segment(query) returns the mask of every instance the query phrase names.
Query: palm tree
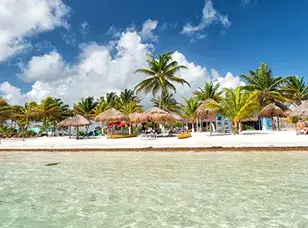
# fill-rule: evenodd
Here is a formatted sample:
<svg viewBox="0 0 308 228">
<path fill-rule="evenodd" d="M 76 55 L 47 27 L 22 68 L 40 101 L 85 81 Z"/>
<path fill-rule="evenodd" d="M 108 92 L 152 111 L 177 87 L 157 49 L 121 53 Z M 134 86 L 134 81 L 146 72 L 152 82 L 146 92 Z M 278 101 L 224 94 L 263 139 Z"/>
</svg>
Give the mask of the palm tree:
<svg viewBox="0 0 308 228">
<path fill-rule="evenodd" d="M 95 109 L 98 103 L 99 102 L 95 101 L 93 97 L 89 97 L 85 98 L 81 98 L 83 99 L 76 104 L 74 104 L 74 110 L 75 114 L 78 114 L 83 116 L 87 119 L 90 120 L 90 119 L 95 117 L 94 109 Z"/>
<path fill-rule="evenodd" d="M 0 98 L 0 124 L 7 120 L 11 118 L 12 116 L 13 111 L 11 106 L 6 102 L 6 100 L 1 97 Z"/>
<path fill-rule="evenodd" d="M 184 98 L 185 104 L 182 104 L 181 106 L 182 112 L 182 116 L 187 119 L 189 120 L 189 121 L 192 125 L 192 131 L 194 131 L 194 127 L 195 121 L 197 118 L 197 116 L 196 111 L 199 105 L 199 102 L 197 98 L 195 97 L 193 97 L 189 99 Z"/>
<path fill-rule="evenodd" d="M 29 102 L 22 106 L 16 106 L 16 112 L 13 116 L 17 118 L 18 127 L 19 126 L 21 130 L 20 133 L 21 136 L 25 137 L 29 127 L 31 121 L 37 120 L 37 115 L 35 111 L 34 111 L 38 106 L 36 102 Z"/>
<path fill-rule="evenodd" d="M 187 69 L 185 66 L 179 65 L 177 61 L 172 60 L 172 53 L 170 52 L 168 53 L 159 55 L 158 60 L 155 59 L 152 55 L 148 54 L 148 59 L 147 61 L 149 65 L 149 69 L 145 68 L 141 68 L 135 71 L 135 73 L 142 73 L 148 76 L 146 79 L 137 84 L 134 90 L 138 93 L 143 91 L 147 94 L 151 92 L 155 96 L 160 90 L 161 94 L 160 98 L 162 98 L 164 93 L 167 93 L 170 89 L 176 93 L 176 87 L 171 83 L 179 83 L 183 85 L 185 84 L 190 85 L 186 80 L 176 75 L 176 73 L 182 69 Z M 161 108 L 161 103 L 158 107 Z"/>
<path fill-rule="evenodd" d="M 143 111 L 142 106 L 138 104 L 135 100 L 130 100 L 132 101 L 127 101 L 126 103 L 122 104 L 121 108 L 120 109 L 121 112 L 127 115 L 137 112 L 141 112 Z"/>
<path fill-rule="evenodd" d="M 249 91 L 258 91 L 258 98 L 261 106 L 263 107 L 266 105 L 275 101 L 284 101 L 283 97 L 279 91 L 279 87 L 284 83 L 285 79 L 286 78 L 280 77 L 274 77 L 272 76 L 272 72 L 271 70 L 266 63 L 261 63 L 260 67 L 255 70 L 256 71 L 250 70 L 250 75 L 246 75 L 246 74 L 240 76 L 247 82 L 247 85 L 243 86 L 243 88 Z"/>
<path fill-rule="evenodd" d="M 120 103 L 124 103 L 132 101 L 135 101 L 139 103 L 140 102 L 140 98 L 139 97 L 135 95 L 134 91 L 130 89 L 125 89 L 123 92 L 122 90 L 119 96 Z"/>
<path fill-rule="evenodd" d="M 234 129 L 234 133 L 238 135 L 241 120 L 251 117 L 256 111 L 260 109 L 258 98 L 258 91 L 250 92 L 245 90 L 241 87 L 237 87 L 239 88 L 233 89 L 225 88 L 224 91 L 225 95 L 221 98 L 220 102 L 212 100 L 204 104 L 206 109 L 210 109 L 216 112 L 220 113 L 231 120 Z"/>
<path fill-rule="evenodd" d="M 161 106 L 161 110 L 162 109 L 166 111 L 176 113 L 180 113 L 180 107 L 178 103 L 174 97 L 173 98 L 173 93 L 164 93 L 162 98 L 160 97 L 155 98 L 155 97 L 150 100 L 154 103 L 154 107 L 158 107 Z"/>
<path fill-rule="evenodd" d="M 199 86 L 199 90 L 193 91 L 193 94 L 196 95 L 197 99 L 200 101 L 204 101 L 208 99 L 212 99 L 218 101 L 219 101 L 221 96 L 222 92 L 220 89 L 220 83 L 215 83 L 215 84 L 211 81 L 209 82 L 205 82 L 205 84 L 203 88 L 200 88 Z"/>
<path fill-rule="evenodd" d="M 290 76 L 286 78 L 285 82 L 281 88 L 281 91 L 284 96 L 288 99 L 293 102 L 297 105 L 301 105 L 302 101 L 308 99 L 308 86 L 305 82 L 305 81 L 304 77 L 298 78 L 298 76 Z"/>
</svg>

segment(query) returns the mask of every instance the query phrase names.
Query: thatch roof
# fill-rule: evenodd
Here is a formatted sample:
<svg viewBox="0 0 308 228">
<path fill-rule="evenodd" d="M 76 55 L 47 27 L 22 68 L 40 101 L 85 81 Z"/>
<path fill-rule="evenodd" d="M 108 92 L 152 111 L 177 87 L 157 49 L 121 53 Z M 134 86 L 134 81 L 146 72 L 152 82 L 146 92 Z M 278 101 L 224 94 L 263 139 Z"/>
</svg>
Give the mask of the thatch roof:
<svg viewBox="0 0 308 228">
<path fill-rule="evenodd" d="M 257 111 L 256 113 L 251 116 L 251 117 L 246 118 L 242 120 L 241 121 L 241 122 L 245 122 L 254 121 L 255 122 L 259 120 L 259 114 Z"/>
<path fill-rule="evenodd" d="M 154 107 L 149 109 L 143 113 L 137 118 L 137 122 L 141 123 L 144 122 L 173 122 L 175 121 L 173 117 L 170 113 L 156 107 Z"/>
<path fill-rule="evenodd" d="M 217 113 L 215 112 L 211 109 L 205 108 L 206 103 L 212 102 L 216 102 L 212 99 L 206 99 L 206 100 L 202 102 L 199 106 L 196 111 L 197 116 L 200 117 L 205 117 L 209 115 L 210 114 L 212 114 Z"/>
<path fill-rule="evenodd" d="M 98 115 L 95 119 L 95 121 L 100 122 L 112 122 L 129 121 L 129 117 L 121 112 L 113 108 L 111 108 Z"/>
<path fill-rule="evenodd" d="M 64 120 L 58 123 L 57 126 L 64 127 L 69 127 L 70 125 L 69 126 L 70 122 L 70 119 L 73 117 L 69 117 Z"/>
<path fill-rule="evenodd" d="M 131 123 L 137 123 L 138 121 L 136 120 L 140 117 L 141 113 L 140 113 L 134 112 L 136 113 L 129 114 L 129 118 Z"/>
<path fill-rule="evenodd" d="M 301 117 L 306 118 L 308 117 L 308 101 L 303 101 L 302 104 L 293 110 L 290 115 L 293 116 Z"/>
<path fill-rule="evenodd" d="M 64 120 L 59 123 L 58 122 L 58 126 L 66 127 L 73 126 L 75 127 L 80 126 L 90 125 L 91 123 L 91 122 L 82 116 L 78 114 L 72 117 L 68 117 L 68 118 Z"/>
<path fill-rule="evenodd" d="M 206 115 L 207 116 L 202 117 L 202 121 L 205 122 L 216 122 L 216 117 L 217 113 L 210 113 Z"/>
<path fill-rule="evenodd" d="M 178 114 L 175 113 L 171 113 L 172 116 L 175 122 L 184 122 L 184 118 Z"/>
<path fill-rule="evenodd" d="M 276 117 L 283 116 L 284 114 L 284 110 L 277 106 L 276 104 L 272 103 L 268 105 L 263 108 L 260 112 L 259 117 Z"/>
</svg>

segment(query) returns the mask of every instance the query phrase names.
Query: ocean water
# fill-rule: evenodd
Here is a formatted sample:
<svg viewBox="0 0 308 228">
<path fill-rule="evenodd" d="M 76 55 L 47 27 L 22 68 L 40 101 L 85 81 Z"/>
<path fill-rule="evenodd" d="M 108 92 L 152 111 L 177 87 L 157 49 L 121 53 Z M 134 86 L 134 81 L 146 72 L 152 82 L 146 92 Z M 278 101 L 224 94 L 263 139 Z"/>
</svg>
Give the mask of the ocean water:
<svg viewBox="0 0 308 228">
<path fill-rule="evenodd" d="M 27 227 L 31 228 L 68 227 L 76 228 L 113 227 L 147 228 L 214 227 L 254 228 L 263 227 L 308 227 L 308 153 L 19 153 L 0 153 L 0 227 L 17 228 Z"/>
</svg>

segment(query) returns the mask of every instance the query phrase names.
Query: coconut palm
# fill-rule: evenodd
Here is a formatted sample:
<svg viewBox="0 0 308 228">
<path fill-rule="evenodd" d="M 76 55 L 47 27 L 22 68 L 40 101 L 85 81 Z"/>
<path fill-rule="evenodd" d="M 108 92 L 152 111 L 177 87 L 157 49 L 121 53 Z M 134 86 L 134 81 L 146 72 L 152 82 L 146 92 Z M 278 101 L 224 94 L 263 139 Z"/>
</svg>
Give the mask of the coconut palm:
<svg viewBox="0 0 308 228">
<path fill-rule="evenodd" d="M 6 100 L 1 97 L 0 98 L 0 123 L 4 122 L 6 120 L 11 118 L 12 116 L 12 112 L 13 114 L 12 106 L 9 105 L 6 101 Z"/>
<path fill-rule="evenodd" d="M 140 102 L 140 98 L 139 97 L 135 95 L 134 91 L 130 89 L 125 89 L 123 92 L 122 90 L 119 96 L 120 103 L 126 103 L 131 101 L 135 101 Z"/>
<path fill-rule="evenodd" d="M 245 90 L 241 87 L 237 87 L 239 88 L 233 89 L 225 88 L 224 91 L 225 95 L 221 98 L 220 102 L 215 101 L 211 100 L 205 103 L 205 108 L 210 109 L 223 115 L 231 120 L 234 129 L 234 133 L 238 135 L 241 120 L 248 118 L 254 115 L 255 112 L 260 109 L 258 98 L 258 91 L 250 92 Z"/>
<path fill-rule="evenodd" d="M 154 107 L 158 107 L 161 106 L 161 110 L 162 109 L 169 112 L 176 113 L 180 113 L 180 107 L 178 103 L 175 98 L 174 98 L 172 93 L 164 93 L 162 98 L 160 97 L 155 97 L 150 100 L 154 103 Z"/>
<path fill-rule="evenodd" d="M 263 107 L 270 103 L 274 102 L 275 101 L 284 101 L 284 98 L 279 91 L 280 86 L 284 83 L 285 79 L 286 78 L 278 77 L 274 77 L 272 76 L 272 72 L 271 70 L 266 63 L 261 63 L 260 67 L 258 67 L 255 71 L 251 70 L 249 71 L 250 75 L 244 74 L 240 76 L 247 82 L 247 85 L 243 86 L 244 89 L 250 91 L 258 91 L 258 98 L 261 106 Z"/>
<path fill-rule="evenodd" d="M 281 91 L 283 95 L 284 96 L 288 99 L 293 102 L 297 105 L 301 105 L 302 101 L 308 99 L 308 86 L 305 82 L 305 78 L 303 77 L 299 78 L 298 76 L 290 76 L 286 78 L 285 82 L 281 88 Z"/>
<path fill-rule="evenodd" d="M 142 106 L 138 104 L 135 100 L 129 100 L 131 101 L 127 101 L 127 102 L 122 104 L 121 108 L 119 110 L 123 113 L 127 115 L 138 112 L 142 112 L 143 111 Z"/>
<path fill-rule="evenodd" d="M 186 103 L 181 105 L 182 116 L 188 120 L 192 125 L 192 128 L 194 132 L 194 127 L 195 121 L 197 118 L 197 116 L 196 111 L 199 105 L 199 102 L 197 98 L 195 97 L 193 97 L 189 99 L 184 98 L 184 102 Z"/>
<path fill-rule="evenodd" d="M 77 114 L 81 115 L 87 119 L 90 120 L 90 119 L 95 117 L 94 110 L 99 102 L 95 101 L 93 97 L 88 97 L 86 98 L 81 98 L 83 99 L 76 104 L 74 104 L 74 110 L 75 114 Z"/>
<path fill-rule="evenodd" d="M 205 82 L 205 84 L 203 88 L 200 88 L 199 86 L 199 90 L 193 91 L 193 94 L 196 95 L 197 99 L 200 101 L 204 101 L 208 99 L 212 99 L 218 101 L 220 101 L 219 100 L 221 96 L 222 92 L 220 89 L 220 83 L 214 83 L 211 81 L 209 82 Z"/>
<path fill-rule="evenodd" d="M 35 110 L 38 106 L 39 105 L 35 102 L 29 102 L 22 106 L 16 106 L 16 111 L 13 116 L 17 118 L 18 127 L 19 126 L 21 130 L 20 133 L 23 137 L 27 136 L 26 134 L 30 125 L 31 121 L 37 120 L 37 115 L 35 111 Z"/>
<path fill-rule="evenodd" d="M 176 92 L 176 88 L 172 83 L 179 83 L 183 85 L 185 84 L 190 85 L 186 80 L 176 75 L 176 73 L 183 69 L 186 69 L 186 67 L 181 65 L 176 61 L 172 60 L 172 53 L 170 52 L 168 53 L 159 55 L 158 60 L 155 59 L 152 55 L 148 54 L 148 60 L 149 68 L 141 68 L 135 71 L 135 73 L 142 73 L 148 76 L 146 79 L 137 84 L 134 90 L 138 93 L 143 91 L 147 94 L 151 92 L 155 96 L 160 90 L 161 94 L 160 98 L 162 98 L 164 93 L 166 93 L 170 90 Z M 158 107 L 161 108 L 161 103 Z"/>
</svg>

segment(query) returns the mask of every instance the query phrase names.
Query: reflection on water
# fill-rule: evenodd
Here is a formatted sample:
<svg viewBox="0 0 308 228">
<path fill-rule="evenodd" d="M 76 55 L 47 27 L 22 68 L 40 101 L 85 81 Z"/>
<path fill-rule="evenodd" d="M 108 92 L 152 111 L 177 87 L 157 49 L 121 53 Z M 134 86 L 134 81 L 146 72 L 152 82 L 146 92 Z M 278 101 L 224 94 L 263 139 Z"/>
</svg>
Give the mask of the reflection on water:
<svg viewBox="0 0 308 228">
<path fill-rule="evenodd" d="M 45 227 L 149 227 L 244 227 L 308 227 L 308 153 L 119 153 L 0 153 L 0 227 Z M 45 166 L 54 163 L 60 163 L 53 166 Z"/>
</svg>

